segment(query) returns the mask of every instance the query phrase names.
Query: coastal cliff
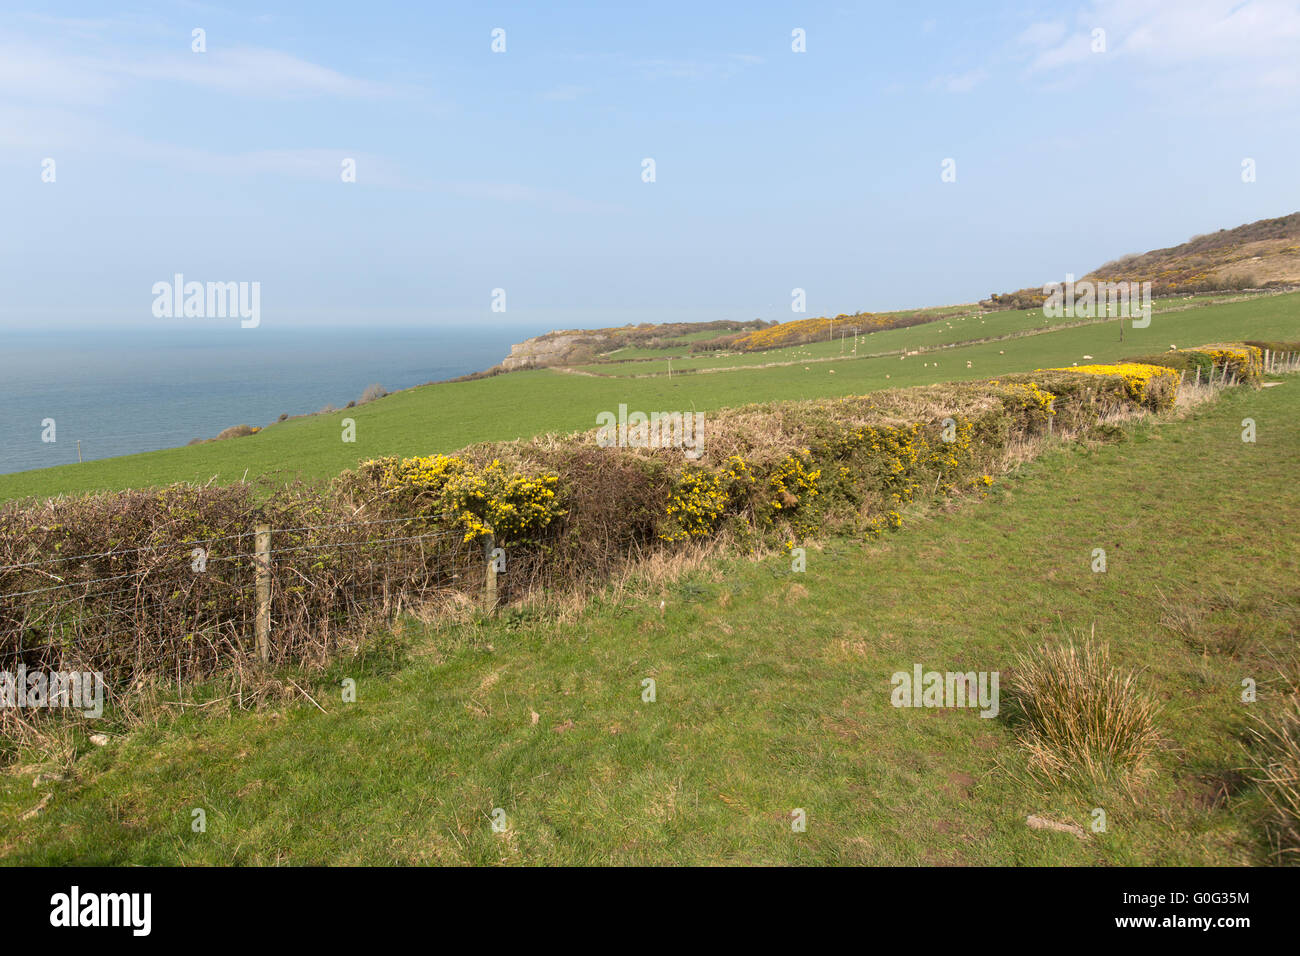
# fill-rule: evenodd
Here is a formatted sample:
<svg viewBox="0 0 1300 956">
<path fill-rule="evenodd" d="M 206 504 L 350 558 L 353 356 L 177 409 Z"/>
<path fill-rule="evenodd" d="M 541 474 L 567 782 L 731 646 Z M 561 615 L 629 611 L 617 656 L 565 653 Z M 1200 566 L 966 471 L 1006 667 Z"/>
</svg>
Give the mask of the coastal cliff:
<svg viewBox="0 0 1300 956">
<path fill-rule="evenodd" d="M 507 370 L 542 367 L 559 364 L 571 364 L 594 356 L 600 349 L 609 347 L 612 343 L 611 337 L 587 331 L 559 331 L 528 339 L 523 342 L 512 345 L 510 354 L 502 360 L 501 367 Z"/>
</svg>

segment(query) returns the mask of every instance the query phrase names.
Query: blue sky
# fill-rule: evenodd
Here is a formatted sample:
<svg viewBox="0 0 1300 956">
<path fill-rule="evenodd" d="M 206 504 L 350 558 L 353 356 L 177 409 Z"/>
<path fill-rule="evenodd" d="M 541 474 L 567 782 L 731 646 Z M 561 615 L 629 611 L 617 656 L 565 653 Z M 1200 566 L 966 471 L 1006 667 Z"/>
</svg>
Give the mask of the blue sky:
<svg viewBox="0 0 1300 956">
<path fill-rule="evenodd" d="M 80 3 L 5 5 L 0 30 L 0 325 L 150 325 L 151 285 L 180 271 L 188 280 L 261 282 L 262 326 L 429 324 L 489 320 L 552 327 L 676 320 L 790 318 L 791 289 L 806 288 L 809 315 L 960 302 L 1085 271 L 1118 256 L 1300 208 L 1300 0 L 1091 0 L 1085 3 L 713 4 L 692 3 L 410 4 Z M 506 289 L 507 314 L 489 312 L 493 288 Z M 356 159 L 357 182 L 341 182 L 342 159 Z M 506 30 L 506 53 L 491 52 L 493 29 Z M 944 159 L 956 160 L 956 182 L 940 181 Z M 206 53 L 191 51 L 193 29 L 205 30 Z M 641 181 L 645 157 L 656 160 L 656 182 Z M 1244 158 L 1255 160 L 1256 182 L 1241 182 Z M 791 51 L 794 29 L 806 31 L 806 52 Z M 45 158 L 55 160 L 55 182 L 40 179 Z M 1105 52 L 1092 52 L 1095 28 L 1105 29 Z"/>
</svg>

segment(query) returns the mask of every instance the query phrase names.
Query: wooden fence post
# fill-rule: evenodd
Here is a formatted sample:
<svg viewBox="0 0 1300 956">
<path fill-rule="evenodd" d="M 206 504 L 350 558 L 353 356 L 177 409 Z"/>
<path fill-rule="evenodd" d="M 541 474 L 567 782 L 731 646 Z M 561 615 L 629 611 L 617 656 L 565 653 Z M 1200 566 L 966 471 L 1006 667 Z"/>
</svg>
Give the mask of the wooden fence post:
<svg viewBox="0 0 1300 956">
<path fill-rule="evenodd" d="M 496 612 L 498 594 L 497 587 L 497 568 L 493 553 L 496 547 L 494 534 L 488 532 L 484 544 L 484 553 L 486 565 L 485 594 L 486 609 L 490 615 Z"/>
<path fill-rule="evenodd" d="M 256 527 L 255 561 L 256 571 L 256 595 L 257 607 L 255 629 L 258 654 L 263 662 L 269 661 L 269 645 L 271 622 L 271 530 L 270 524 L 260 523 Z"/>
</svg>

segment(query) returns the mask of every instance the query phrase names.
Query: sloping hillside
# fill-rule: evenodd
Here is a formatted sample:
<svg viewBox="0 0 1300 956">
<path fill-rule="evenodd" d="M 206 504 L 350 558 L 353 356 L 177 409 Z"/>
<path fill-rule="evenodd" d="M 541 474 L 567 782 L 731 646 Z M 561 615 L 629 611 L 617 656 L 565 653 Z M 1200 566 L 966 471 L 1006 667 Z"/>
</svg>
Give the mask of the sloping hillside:
<svg viewBox="0 0 1300 956">
<path fill-rule="evenodd" d="M 1300 212 L 1279 218 L 1262 220 L 1233 228 L 1198 236 L 1178 246 L 1123 257 L 1103 265 L 1084 278 L 1109 281 L 1152 281 L 1154 294 L 1241 287 L 1259 288 L 1267 285 L 1300 283 Z"/>
<path fill-rule="evenodd" d="M 1079 280 L 1151 282 L 1154 296 L 1229 290 L 1300 286 L 1300 211 L 1283 217 L 1262 220 L 1198 236 L 1177 246 L 1124 256 L 1105 264 L 1084 276 Z M 1021 309 L 1039 307 L 1045 298 L 1039 285 L 1010 293 L 994 294 L 979 304 L 988 309 Z"/>
</svg>

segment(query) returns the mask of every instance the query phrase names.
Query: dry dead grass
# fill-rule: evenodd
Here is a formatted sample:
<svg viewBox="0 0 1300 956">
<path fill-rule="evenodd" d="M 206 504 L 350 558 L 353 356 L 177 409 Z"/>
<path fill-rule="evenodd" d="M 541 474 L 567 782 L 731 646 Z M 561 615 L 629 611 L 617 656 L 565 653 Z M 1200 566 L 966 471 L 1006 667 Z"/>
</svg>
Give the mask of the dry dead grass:
<svg viewBox="0 0 1300 956">
<path fill-rule="evenodd" d="M 1280 857 L 1293 860 L 1300 855 L 1300 696 L 1292 695 L 1275 713 L 1258 719 L 1251 732 L 1258 745 L 1255 760 L 1255 779 L 1264 793 L 1272 810 L 1276 852 Z"/>
<path fill-rule="evenodd" d="M 1291 283 L 1300 283 L 1300 253 L 1297 249 L 1297 240 L 1293 238 L 1264 240 L 1245 244 L 1238 251 L 1239 259 L 1217 267 L 1210 273 L 1213 277 L 1221 279 L 1248 277 L 1258 286 L 1271 281 Z"/>
</svg>

